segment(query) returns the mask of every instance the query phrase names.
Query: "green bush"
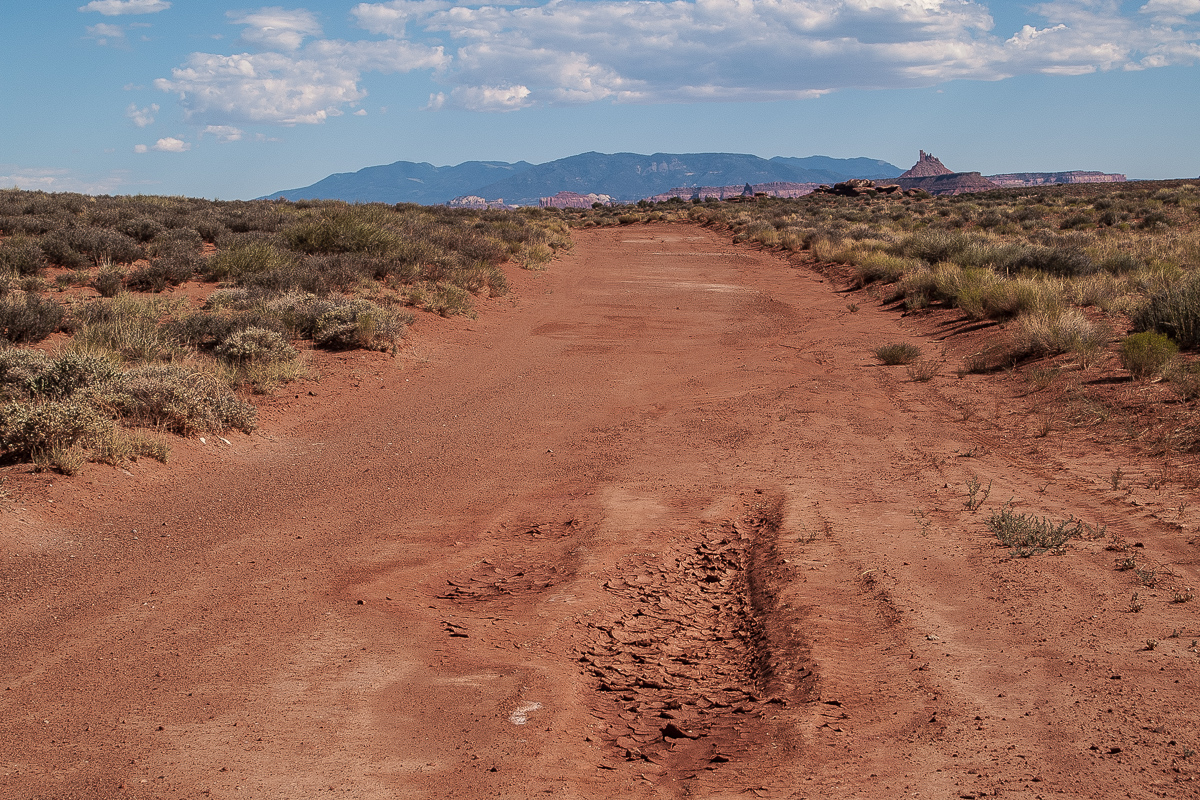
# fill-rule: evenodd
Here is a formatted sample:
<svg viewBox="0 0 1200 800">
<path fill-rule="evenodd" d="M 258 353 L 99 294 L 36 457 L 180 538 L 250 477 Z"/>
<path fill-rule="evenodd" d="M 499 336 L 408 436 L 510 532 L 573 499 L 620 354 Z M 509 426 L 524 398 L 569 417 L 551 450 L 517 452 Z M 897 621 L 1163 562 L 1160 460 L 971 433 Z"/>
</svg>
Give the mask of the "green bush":
<svg viewBox="0 0 1200 800">
<path fill-rule="evenodd" d="M 892 343 L 875 348 L 873 353 L 880 362 L 886 365 L 900 365 L 914 363 L 920 356 L 920 348 L 910 343 Z"/>
<path fill-rule="evenodd" d="M 1173 361 L 1178 353 L 1178 347 L 1169 337 L 1163 334 L 1146 331 L 1128 336 L 1121 342 L 1119 354 L 1122 366 L 1131 372 L 1134 378 L 1140 380 L 1152 378 L 1162 374 Z"/>
</svg>

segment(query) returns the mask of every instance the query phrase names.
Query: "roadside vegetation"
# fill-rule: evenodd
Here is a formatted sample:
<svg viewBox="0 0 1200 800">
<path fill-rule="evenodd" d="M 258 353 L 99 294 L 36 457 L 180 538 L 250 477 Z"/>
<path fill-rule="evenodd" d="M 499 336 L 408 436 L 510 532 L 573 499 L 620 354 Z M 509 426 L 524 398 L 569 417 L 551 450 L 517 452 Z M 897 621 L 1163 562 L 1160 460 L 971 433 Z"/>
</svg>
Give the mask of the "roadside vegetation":
<svg viewBox="0 0 1200 800">
<path fill-rule="evenodd" d="M 471 316 L 476 297 L 506 294 L 505 265 L 539 269 L 571 243 L 566 225 L 553 214 L 538 210 L 476 211 L 409 205 L 353 205 L 340 202 L 219 202 L 177 197 L 107 197 L 0 190 L 0 453 L 4 459 L 30 462 L 37 468 L 73 473 L 89 460 L 116 463 L 141 456 L 167 459 L 167 436 L 254 429 L 256 412 L 246 396 L 271 391 L 306 374 L 304 352 L 314 348 L 393 351 L 415 312 Z"/>
</svg>

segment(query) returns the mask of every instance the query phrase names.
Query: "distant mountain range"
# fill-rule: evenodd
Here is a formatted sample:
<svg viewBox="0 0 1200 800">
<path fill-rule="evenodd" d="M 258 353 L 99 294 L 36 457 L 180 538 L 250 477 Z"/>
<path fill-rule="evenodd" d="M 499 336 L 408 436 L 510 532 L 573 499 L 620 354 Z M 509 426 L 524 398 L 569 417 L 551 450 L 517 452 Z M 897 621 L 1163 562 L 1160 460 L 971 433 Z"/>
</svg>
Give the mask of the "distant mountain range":
<svg viewBox="0 0 1200 800">
<path fill-rule="evenodd" d="M 472 161 L 453 166 L 436 167 L 430 164 L 402 161 L 329 176 L 307 187 L 276 192 L 259 199 L 338 199 L 353 202 L 440 204 L 468 194 L 515 205 L 537 205 L 540 199 L 564 191 L 609 195 L 616 202 L 632 202 L 684 186 L 712 186 L 782 182 L 805 183 L 834 183 L 855 178 L 881 180 L 897 178 L 904 170 L 888 162 L 867 158 L 840 159 L 822 156 L 761 158 L 754 155 L 719 153 L 641 155 L 630 153 L 605 154 L 590 152 L 541 164 Z"/>
</svg>

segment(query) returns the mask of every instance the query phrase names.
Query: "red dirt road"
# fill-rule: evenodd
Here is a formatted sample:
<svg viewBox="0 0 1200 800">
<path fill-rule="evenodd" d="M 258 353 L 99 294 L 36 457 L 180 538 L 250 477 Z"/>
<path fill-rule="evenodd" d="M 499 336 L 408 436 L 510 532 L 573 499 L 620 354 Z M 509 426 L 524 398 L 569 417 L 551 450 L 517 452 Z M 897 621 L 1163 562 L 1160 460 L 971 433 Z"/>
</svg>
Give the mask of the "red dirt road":
<svg viewBox="0 0 1200 800">
<path fill-rule="evenodd" d="M 321 357 L 322 380 L 265 405 L 256 434 L 177 443 L 171 465 L 140 462 L 125 471 L 93 466 L 73 480 L 10 469 L 0 520 L 4 648 L 0 658 L 0 796 L 7 798 L 502 798 L 1199 797 L 1200 600 L 1174 603 L 1176 589 L 1200 585 L 1200 551 L 1190 490 L 1112 488 L 1113 467 L 1148 475 L 1129 454 L 1106 453 L 1078 438 L 1028 439 L 990 377 L 910 382 L 903 367 L 879 367 L 870 350 L 893 340 L 935 346 L 894 314 L 868 306 L 857 312 L 819 275 L 695 227 L 651 225 L 577 233 L 575 251 L 543 273 L 513 274 L 514 293 L 483 308 L 478 321 L 421 320 L 398 358 L 359 353 Z M 1072 540 L 1064 554 L 1014 558 L 987 532 L 986 519 L 1011 497 L 1021 512 L 1108 526 L 1108 537 Z M 966 509 L 972 479 L 991 492 L 978 510 Z M 1129 556 L 1156 587 L 1114 567 Z"/>
</svg>

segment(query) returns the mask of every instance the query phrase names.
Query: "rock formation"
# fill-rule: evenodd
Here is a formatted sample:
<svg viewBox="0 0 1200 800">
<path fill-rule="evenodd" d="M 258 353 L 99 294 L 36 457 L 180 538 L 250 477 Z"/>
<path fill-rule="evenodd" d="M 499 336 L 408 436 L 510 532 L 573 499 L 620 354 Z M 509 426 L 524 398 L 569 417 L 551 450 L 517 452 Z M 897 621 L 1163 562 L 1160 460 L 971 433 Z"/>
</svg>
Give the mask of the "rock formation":
<svg viewBox="0 0 1200 800">
<path fill-rule="evenodd" d="M 569 191 L 561 191 L 550 197 L 543 197 L 539 199 L 539 208 L 591 208 L 596 202 L 605 205 L 611 205 L 613 201 L 609 195 L 591 193 L 585 194 Z"/>
<path fill-rule="evenodd" d="M 1049 185 L 1090 183 L 1106 183 L 1125 182 L 1127 177 L 1123 174 L 1108 174 L 1096 171 L 1067 171 L 1065 172 L 1037 173 L 1012 173 L 987 176 L 988 180 L 1001 187 L 1027 187 Z"/>
<path fill-rule="evenodd" d="M 480 196 L 474 195 L 466 195 L 453 198 L 445 203 L 446 206 L 453 208 L 484 210 L 489 209 L 508 209 L 517 207 L 505 204 L 502 198 L 490 201 Z"/>
<path fill-rule="evenodd" d="M 703 201 L 708 199 L 725 200 L 732 197 L 745 195 L 748 185 L 751 195 L 763 195 L 780 198 L 793 198 L 805 196 L 816 190 L 819 184 L 815 183 L 767 182 L 768 183 L 721 186 L 700 186 L 672 188 L 666 192 L 646 198 L 649 202 L 664 202 L 673 198 L 688 200 L 697 199 Z"/>
<path fill-rule="evenodd" d="M 919 154 L 919 159 L 913 167 L 900 175 L 898 179 L 923 178 L 954 174 L 936 157 L 921 150 Z"/>
</svg>

